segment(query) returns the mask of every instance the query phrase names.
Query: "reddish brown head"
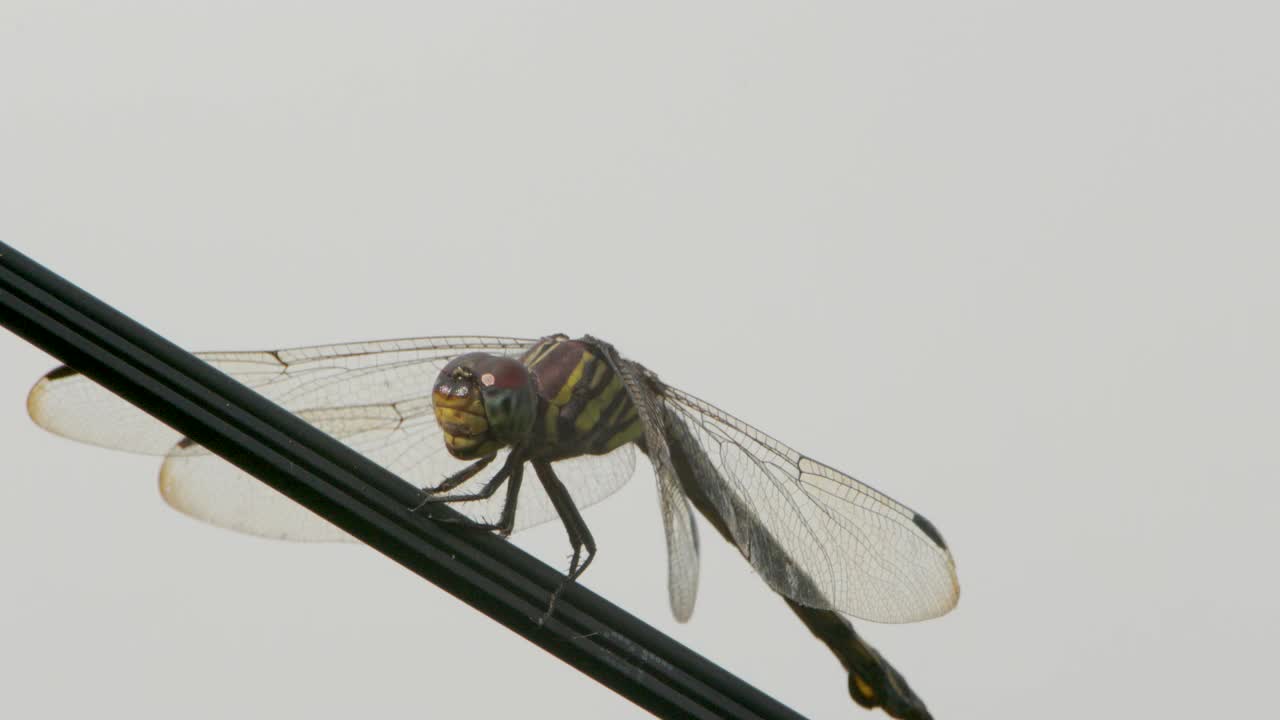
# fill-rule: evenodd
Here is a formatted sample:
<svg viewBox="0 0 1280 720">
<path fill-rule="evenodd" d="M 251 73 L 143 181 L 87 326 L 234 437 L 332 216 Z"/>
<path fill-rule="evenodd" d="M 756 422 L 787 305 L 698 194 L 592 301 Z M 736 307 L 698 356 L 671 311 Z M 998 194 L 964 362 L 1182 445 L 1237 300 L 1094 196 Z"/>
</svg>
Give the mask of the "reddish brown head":
<svg viewBox="0 0 1280 720">
<path fill-rule="evenodd" d="M 533 379 L 527 367 L 513 358 L 477 352 L 458 356 L 442 369 L 436 381 L 432 396 L 436 418 L 443 432 L 446 446 L 451 454 L 460 459 L 468 460 L 484 457 L 527 437 L 533 426 L 537 408 L 537 397 Z"/>
</svg>

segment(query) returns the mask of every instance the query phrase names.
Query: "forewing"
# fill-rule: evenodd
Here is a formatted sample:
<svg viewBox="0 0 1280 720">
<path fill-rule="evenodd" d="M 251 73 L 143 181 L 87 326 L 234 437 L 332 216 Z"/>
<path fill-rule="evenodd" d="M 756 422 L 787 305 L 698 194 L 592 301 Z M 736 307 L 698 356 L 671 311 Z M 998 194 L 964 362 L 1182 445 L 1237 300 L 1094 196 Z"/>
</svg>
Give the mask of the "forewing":
<svg viewBox="0 0 1280 720">
<path fill-rule="evenodd" d="M 845 474 L 805 456 L 713 406 L 667 385 L 657 386 L 664 404 L 667 436 L 690 461 L 699 487 L 726 525 L 736 545 L 772 589 L 800 603 L 880 622 L 909 622 L 943 615 L 957 603 L 959 590 L 953 559 L 936 530 L 927 520 L 900 503 Z"/>
<path fill-rule="evenodd" d="M 493 337 L 435 337 L 326 345 L 271 351 L 198 353 L 199 358 L 291 411 L 339 409 L 355 406 L 379 406 L 429 397 L 437 373 L 452 358 L 471 351 L 517 354 L 537 340 Z M 51 432 L 86 443 L 143 454 L 166 455 L 181 438 L 180 434 L 86 377 L 64 366 L 48 373 L 30 390 L 27 409 L 35 422 Z"/>
</svg>

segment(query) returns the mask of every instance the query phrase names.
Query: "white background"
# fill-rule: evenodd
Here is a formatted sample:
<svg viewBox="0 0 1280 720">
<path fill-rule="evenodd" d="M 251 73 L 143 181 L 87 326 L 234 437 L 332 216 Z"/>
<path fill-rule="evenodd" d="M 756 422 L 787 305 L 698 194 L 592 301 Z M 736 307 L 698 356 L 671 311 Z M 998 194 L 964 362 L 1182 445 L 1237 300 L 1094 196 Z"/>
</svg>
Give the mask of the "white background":
<svg viewBox="0 0 1280 720">
<path fill-rule="evenodd" d="M 1280 68 L 1273 3 L 1091 2 L 697 3 L 25 3 L 0 4 L 0 237 L 189 349 L 249 349 L 409 335 L 598 333 L 665 377 L 921 510 L 939 526 L 956 554 L 963 594 L 955 613 L 917 626 L 860 626 L 942 718 L 1223 717 L 1273 706 L 1277 607 L 1278 251 Z M 0 715 L 45 718 L 124 712 L 134 717 L 625 717 L 641 711 L 378 555 L 360 547 L 294 546 L 219 532 L 167 510 L 154 490 L 155 461 L 73 445 L 34 428 L 22 410 L 27 387 L 55 361 L 9 334 L 0 336 L 0 509 Z M 586 513 L 602 550 L 585 583 L 812 717 L 856 717 L 839 667 L 732 550 L 706 529 L 703 586 L 692 623 L 677 626 L 666 609 L 665 563 L 652 477 L 646 467 L 624 491 Z M 553 564 L 564 564 L 563 531 L 551 524 L 516 538 Z"/>
</svg>

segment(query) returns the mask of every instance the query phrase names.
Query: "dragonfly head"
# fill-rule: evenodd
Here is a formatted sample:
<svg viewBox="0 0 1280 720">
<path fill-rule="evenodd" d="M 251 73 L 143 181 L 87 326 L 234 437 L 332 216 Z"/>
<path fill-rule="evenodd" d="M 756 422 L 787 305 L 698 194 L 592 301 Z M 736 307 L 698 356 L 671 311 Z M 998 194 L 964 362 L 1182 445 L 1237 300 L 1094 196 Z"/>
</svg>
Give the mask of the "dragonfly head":
<svg viewBox="0 0 1280 720">
<path fill-rule="evenodd" d="M 481 458 L 527 437 L 533 426 L 537 409 L 537 395 L 532 376 L 525 366 L 513 358 L 485 353 L 469 353 L 453 359 L 441 371 L 436 381 L 432 396 L 436 419 L 442 430 L 447 448 L 454 457 L 465 460 Z"/>
</svg>

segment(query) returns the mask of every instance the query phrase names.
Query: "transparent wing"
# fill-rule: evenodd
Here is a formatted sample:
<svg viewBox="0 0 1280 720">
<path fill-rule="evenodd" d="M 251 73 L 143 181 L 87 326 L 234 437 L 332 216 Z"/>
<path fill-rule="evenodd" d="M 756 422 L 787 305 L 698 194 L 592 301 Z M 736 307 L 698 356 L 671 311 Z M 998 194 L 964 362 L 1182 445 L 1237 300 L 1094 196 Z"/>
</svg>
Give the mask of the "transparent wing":
<svg viewBox="0 0 1280 720">
<path fill-rule="evenodd" d="M 386 413 L 385 406 L 427 399 L 440 368 L 454 357 L 474 350 L 516 355 L 537 340 L 493 337 L 436 337 L 339 344 L 270 351 L 197 353 L 198 357 L 290 411 L 330 412 L 331 434 L 342 436 L 340 429 L 348 416 L 354 417 L 357 427 L 366 420 L 367 407 Z M 29 391 L 28 411 L 35 422 L 51 432 L 86 443 L 143 454 L 166 455 L 183 436 L 65 365 L 47 374 Z"/>
<path fill-rule="evenodd" d="M 284 540 L 308 542 L 354 541 L 351 536 L 229 463 L 197 446 L 174 447 L 161 467 L 160 490 L 165 501 L 179 511 L 206 522 L 243 533 Z M 585 456 L 555 463 L 555 470 L 580 508 L 598 502 L 619 489 L 631 478 L 635 463 L 634 450 L 628 445 L 604 456 Z M 514 530 L 518 531 L 559 517 L 539 482 L 525 482 L 519 495 Z M 486 500 L 451 504 L 452 508 L 477 521 L 494 522 L 500 517 L 506 492 L 500 492 Z M 373 448 L 361 451 L 375 461 L 390 467 L 383 459 L 396 451 L 391 445 L 373 443 Z M 426 475 L 423 469 L 431 463 L 420 463 L 401 475 Z M 438 461 L 456 469 L 464 466 L 444 453 Z M 492 464 L 492 468 L 500 468 L 507 454 L 504 450 Z M 464 484 L 451 494 L 463 494 L 471 489 L 471 484 Z M 481 482 L 489 476 L 483 473 L 471 483 Z"/>
<path fill-rule="evenodd" d="M 276 539 L 313 542 L 355 542 L 350 535 L 217 456 L 195 447 L 176 448 L 165 460 L 161 468 L 159 484 L 162 497 L 169 505 L 183 513 L 207 523 L 247 534 Z"/>
<path fill-rule="evenodd" d="M 518 355 L 537 340 L 493 337 L 439 337 L 342 344 L 275 351 L 202 353 L 198 356 L 419 487 L 433 485 L 466 465 L 447 453 L 433 414 L 430 392 L 438 372 L 454 357 L 474 350 Z M 203 448 L 183 441 L 181 435 L 80 374 L 62 367 L 41 378 L 29 395 L 28 408 L 33 419 L 48 430 L 79 441 L 134 452 L 166 455 L 159 482 L 164 500 L 188 515 L 240 532 L 289 540 L 326 541 L 350 539 L 346 534 Z M 581 458 L 556 464 L 557 471 L 580 507 L 597 502 L 624 485 L 634 466 L 634 452 L 625 449 L 600 457 Z M 516 529 L 529 527 L 558 516 L 538 483 L 525 483 L 519 499 Z M 476 519 L 497 518 L 504 493 L 487 501 L 453 504 L 454 508 Z M 469 491 L 466 483 L 454 493 Z"/>
<path fill-rule="evenodd" d="M 841 612 L 877 622 L 909 622 L 943 615 L 957 603 L 959 590 L 953 558 L 933 525 L 904 505 L 845 474 L 805 456 L 704 401 L 662 384 L 650 375 L 649 382 L 663 401 L 665 434 L 674 451 L 688 458 L 700 491 L 722 519 L 737 547 L 774 590 L 804 605 Z"/>
<path fill-rule="evenodd" d="M 687 622 L 691 617 L 696 599 L 700 569 L 699 548 L 695 522 L 689 501 L 678 484 L 659 479 L 659 499 L 667 547 L 669 603 L 674 617 L 678 622 Z"/>
<path fill-rule="evenodd" d="M 589 336 L 587 340 L 596 345 L 619 376 L 636 410 L 644 429 L 644 435 L 638 442 L 644 449 L 654 468 L 667 549 L 669 602 L 674 618 L 685 623 L 691 616 L 695 605 L 700 571 L 699 547 L 695 521 L 689 499 L 682 488 L 666 440 L 664 405 L 653 390 L 664 386 L 640 364 L 622 358 L 611 344 Z"/>
</svg>

